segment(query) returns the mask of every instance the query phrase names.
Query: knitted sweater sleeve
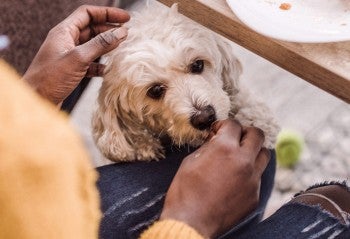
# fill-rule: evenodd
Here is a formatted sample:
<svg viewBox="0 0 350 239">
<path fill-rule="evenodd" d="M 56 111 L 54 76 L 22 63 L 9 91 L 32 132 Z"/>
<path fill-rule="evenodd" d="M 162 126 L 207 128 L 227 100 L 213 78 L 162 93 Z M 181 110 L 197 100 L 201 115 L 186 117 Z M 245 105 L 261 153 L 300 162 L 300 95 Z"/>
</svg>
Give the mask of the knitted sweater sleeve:
<svg viewBox="0 0 350 239">
<path fill-rule="evenodd" d="M 141 235 L 140 239 L 204 239 L 197 231 L 188 225 L 179 221 L 171 220 L 163 220 L 155 223 Z"/>
<path fill-rule="evenodd" d="M 55 106 L 39 97 L 29 86 L 25 84 L 8 64 L 0 59 L 0 210 L 0 238 L 12 239 L 16 238 L 27 239 L 98 239 L 98 228 L 100 217 L 98 192 L 95 185 L 96 184 L 97 174 L 90 163 L 88 155 L 80 138 L 71 125 L 68 116 L 57 110 Z"/>
</svg>

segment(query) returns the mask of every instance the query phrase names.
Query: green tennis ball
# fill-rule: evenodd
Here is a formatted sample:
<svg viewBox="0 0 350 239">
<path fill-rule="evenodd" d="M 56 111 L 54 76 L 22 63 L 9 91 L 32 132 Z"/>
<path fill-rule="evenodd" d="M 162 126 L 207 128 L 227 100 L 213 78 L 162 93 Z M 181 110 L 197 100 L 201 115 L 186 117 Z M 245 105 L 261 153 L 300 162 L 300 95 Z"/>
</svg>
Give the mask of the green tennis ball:
<svg viewBox="0 0 350 239">
<path fill-rule="evenodd" d="M 292 167 L 296 165 L 296 164 L 299 160 L 304 146 L 304 142 L 302 137 L 297 133 L 291 130 L 282 130 L 279 134 L 277 138 L 276 147 L 276 151 L 277 161 L 281 166 L 286 167 Z"/>
</svg>

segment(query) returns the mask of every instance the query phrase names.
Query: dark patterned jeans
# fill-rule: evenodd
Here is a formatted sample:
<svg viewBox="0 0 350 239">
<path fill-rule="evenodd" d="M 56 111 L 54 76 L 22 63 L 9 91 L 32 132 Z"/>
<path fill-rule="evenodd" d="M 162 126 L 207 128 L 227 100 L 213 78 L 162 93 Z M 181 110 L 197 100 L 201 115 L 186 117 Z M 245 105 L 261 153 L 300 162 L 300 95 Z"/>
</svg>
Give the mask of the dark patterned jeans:
<svg viewBox="0 0 350 239">
<path fill-rule="evenodd" d="M 121 163 L 104 166 L 97 169 L 100 175 L 98 183 L 98 187 L 101 195 L 101 203 L 103 215 L 100 231 L 100 239 L 122 239 L 137 238 L 141 232 L 158 219 L 160 213 L 163 206 L 165 195 L 172 180 L 183 159 L 194 149 L 188 147 L 179 149 L 175 148 L 167 148 L 166 158 L 159 161 L 143 162 Z M 257 224 L 261 219 L 268 199 L 272 190 L 275 172 L 275 155 L 273 151 L 272 157 L 262 177 L 260 201 L 259 206 L 253 214 L 247 217 L 246 221 L 234 228 L 234 232 L 244 230 L 251 225 Z"/>
<path fill-rule="evenodd" d="M 164 202 L 165 194 L 184 157 L 194 150 L 190 148 L 175 149 L 168 148 L 165 160 L 145 162 L 122 163 L 105 166 L 98 168 L 100 175 L 98 186 L 100 191 L 103 216 L 100 229 L 100 239 L 137 239 L 141 232 L 151 225 L 159 216 Z M 269 218 L 261 222 L 262 217 L 273 187 L 276 165 L 275 154 L 273 151 L 270 161 L 262 177 L 259 205 L 256 210 L 219 238 L 226 239 L 230 238 L 241 239 L 285 239 L 306 238 L 310 239 L 317 238 L 350 238 L 350 221 L 345 226 L 332 216 L 318 207 L 312 207 L 297 203 L 290 203 L 285 205 Z"/>
</svg>

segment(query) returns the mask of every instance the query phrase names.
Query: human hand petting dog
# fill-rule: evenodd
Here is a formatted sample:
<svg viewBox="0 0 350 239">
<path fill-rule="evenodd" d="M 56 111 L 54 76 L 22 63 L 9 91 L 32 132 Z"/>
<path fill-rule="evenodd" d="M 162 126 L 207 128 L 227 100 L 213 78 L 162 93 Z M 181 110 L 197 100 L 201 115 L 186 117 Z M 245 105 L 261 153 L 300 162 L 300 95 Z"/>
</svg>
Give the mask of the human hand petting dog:
<svg viewBox="0 0 350 239">
<path fill-rule="evenodd" d="M 93 63 L 94 60 L 112 50 L 120 44 L 127 36 L 127 29 L 124 27 L 116 27 L 116 24 L 124 23 L 128 21 L 130 17 L 128 13 L 121 9 L 110 7 L 86 6 L 81 6 L 69 16 L 51 30 L 28 69 L 23 77 L 38 93 L 55 104 L 61 103 L 77 86 L 84 76 L 99 76 L 103 73 L 104 66 L 98 63 Z"/>
<path fill-rule="evenodd" d="M 231 120 L 218 121 L 212 128 L 212 133 L 209 140 L 199 149 L 185 158 L 180 167 L 169 189 L 166 197 L 164 207 L 160 219 L 174 219 L 186 223 L 194 228 L 206 238 L 212 238 L 218 236 L 237 223 L 255 208 L 258 203 L 261 176 L 268 163 L 270 157 L 268 149 L 262 148 L 264 136 L 261 130 L 253 127 L 246 128 L 242 128 L 238 123 Z"/>
</svg>

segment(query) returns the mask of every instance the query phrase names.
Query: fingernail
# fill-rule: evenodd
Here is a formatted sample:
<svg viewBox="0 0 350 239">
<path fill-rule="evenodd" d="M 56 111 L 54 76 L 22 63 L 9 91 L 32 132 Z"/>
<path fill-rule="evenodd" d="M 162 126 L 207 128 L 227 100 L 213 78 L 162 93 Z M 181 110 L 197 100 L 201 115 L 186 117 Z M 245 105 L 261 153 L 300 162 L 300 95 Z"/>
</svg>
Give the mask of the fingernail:
<svg viewBox="0 0 350 239">
<path fill-rule="evenodd" d="M 120 27 L 113 31 L 113 33 L 119 40 L 120 41 L 124 40 L 127 36 L 128 35 L 128 31 L 127 28 L 123 27 Z"/>
</svg>

